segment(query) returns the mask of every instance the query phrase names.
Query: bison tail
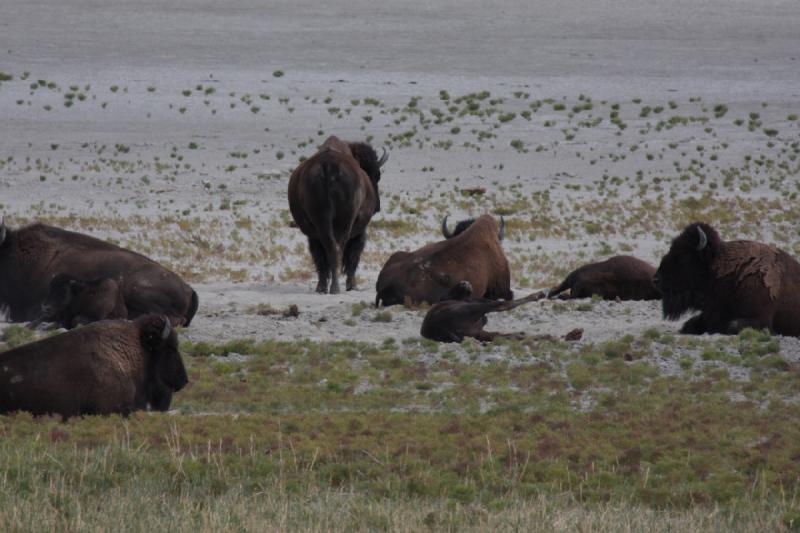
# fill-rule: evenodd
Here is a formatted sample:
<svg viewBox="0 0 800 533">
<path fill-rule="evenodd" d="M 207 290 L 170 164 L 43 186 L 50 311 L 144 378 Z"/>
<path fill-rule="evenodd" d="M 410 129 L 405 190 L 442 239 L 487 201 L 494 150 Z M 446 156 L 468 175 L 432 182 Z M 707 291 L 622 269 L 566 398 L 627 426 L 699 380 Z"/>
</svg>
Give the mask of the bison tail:
<svg viewBox="0 0 800 533">
<path fill-rule="evenodd" d="M 571 288 L 574 282 L 573 275 L 572 273 L 565 278 L 563 282 L 554 288 L 545 290 L 545 298 L 551 299 L 555 297 L 566 290 Z"/>
<path fill-rule="evenodd" d="M 186 319 L 185 323 L 183 324 L 184 328 L 189 326 L 197 311 L 199 306 L 199 299 L 196 291 L 192 290 L 191 300 Z"/>
</svg>

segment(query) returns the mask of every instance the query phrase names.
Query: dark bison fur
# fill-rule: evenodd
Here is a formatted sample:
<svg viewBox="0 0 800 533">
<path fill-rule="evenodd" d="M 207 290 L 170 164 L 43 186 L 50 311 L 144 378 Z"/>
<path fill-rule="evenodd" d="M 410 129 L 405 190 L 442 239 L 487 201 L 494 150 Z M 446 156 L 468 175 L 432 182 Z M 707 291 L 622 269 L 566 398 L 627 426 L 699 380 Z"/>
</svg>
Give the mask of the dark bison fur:
<svg viewBox="0 0 800 533">
<path fill-rule="evenodd" d="M 128 313 L 124 301 L 121 286 L 116 280 L 109 278 L 103 278 L 87 281 L 81 281 L 67 274 L 57 274 L 50 283 L 48 295 L 42 304 L 41 316 L 32 325 L 42 322 L 54 322 L 67 329 L 71 329 L 77 326 L 107 319 L 121 319 L 128 318 Z"/>
<path fill-rule="evenodd" d="M 706 223 L 696 222 L 686 227 L 681 234 L 674 239 L 668 252 L 663 258 L 653 280 L 654 285 L 661 290 L 663 314 L 666 319 L 676 320 L 689 311 L 696 310 L 699 314 L 689 319 L 681 328 L 681 332 L 692 334 L 713 333 L 734 334 L 745 328 L 767 329 L 773 333 L 791 336 L 800 336 L 800 264 L 787 253 L 774 246 L 747 240 L 722 241 L 716 230 Z"/>
<path fill-rule="evenodd" d="M 460 342 L 466 337 L 472 337 L 483 342 L 489 342 L 498 337 L 522 337 L 525 333 L 504 333 L 492 332 L 483 330 L 487 323 L 486 314 L 494 312 L 506 311 L 532 301 L 540 299 L 541 295 L 537 293 L 515 301 L 499 301 L 473 297 L 473 289 L 468 281 L 460 281 L 441 300 L 430 308 L 423 321 L 420 332 L 423 337 L 441 342 Z"/>
<path fill-rule="evenodd" d="M 652 300 L 661 298 L 660 292 L 653 286 L 652 281 L 656 268 L 644 261 L 632 256 L 614 256 L 604 261 L 584 265 L 571 272 L 562 283 L 546 292 L 548 298 L 559 296 L 565 299 L 586 298 L 597 295 L 607 300 Z"/>
<path fill-rule="evenodd" d="M 173 393 L 182 389 L 189 381 L 179 352 L 177 334 L 166 316 L 144 315 L 134 321 L 122 320 L 101 321 L 7 351 L 0 354 L 0 413 L 28 411 L 35 415 L 59 414 L 64 417 L 86 415 L 127 414 L 133 411 L 147 409 L 168 410 Z"/>
<path fill-rule="evenodd" d="M 142 255 L 89 236 L 38 223 L 13 230 L 0 223 L 0 288 L 0 306 L 8 309 L 10 321 L 25 322 L 38 318 L 41 312 L 41 305 L 48 293 L 51 280 L 58 274 L 64 274 L 80 280 L 95 280 L 101 278 L 110 278 L 119 281 L 128 316 L 133 318 L 150 313 L 168 316 L 174 325 L 188 326 L 197 310 L 198 300 L 196 292 L 176 274 Z"/>
<path fill-rule="evenodd" d="M 391 255 L 381 270 L 376 285 L 376 306 L 402 304 L 436 303 L 452 288 L 461 281 L 468 281 L 477 298 L 513 300 L 513 293 L 510 287 L 510 268 L 500 242 L 497 222 L 489 215 L 482 215 L 461 232 L 442 241 L 431 243 L 413 252 L 397 252 Z"/>
<path fill-rule="evenodd" d="M 322 144 L 317 153 L 299 165 L 290 176 L 288 190 L 289 207 L 297 227 L 308 237 L 309 247 L 318 274 L 317 293 L 338 293 L 340 289 L 338 278 L 340 270 L 346 274 L 346 290 L 356 289 L 355 275 L 366 240 L 366 228 L 373 215 L 380 210 L 379 183 L 381 176 L 381 167 L 388 159 L 385 151 L 380 160 L 372 147 L 365 143 L 347 143 L 332 135 Z"/>
</svg>

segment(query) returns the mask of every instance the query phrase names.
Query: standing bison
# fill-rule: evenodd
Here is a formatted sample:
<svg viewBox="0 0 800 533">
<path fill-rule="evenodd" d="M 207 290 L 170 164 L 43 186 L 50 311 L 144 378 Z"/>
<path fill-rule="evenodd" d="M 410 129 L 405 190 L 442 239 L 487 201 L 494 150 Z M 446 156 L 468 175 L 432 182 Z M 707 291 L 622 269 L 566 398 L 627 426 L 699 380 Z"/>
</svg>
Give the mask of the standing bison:
<svg viewBox="0 0 800 533">
<path fill-rule="evenodd" d="M 120 320 L 102 321 L 10 350 L 0 354 L 0 413 L 28 411 L 35 415 L 58 414 L 63 416 L 98 415 L 116 413 L 126 415 L 133 411 L 148 408 L 164 411 L 169 409 L 173 393 L 182 389 L 189 382 L 178 348 L 177 334 L 166 317 L 155 315 L 145 315 L 134 321 Z"/>
<path fill-rule="evenodd" d="M 42 322 L 54 322 L 66 329 L 71 329 L 79 325 L 107 319 L 124 319 L 129 317 L 122 293 L 121 284 L 116 280 L 109 278 L 104 278 L 88 281 L 82 281 L 66 274 L 57 274 L 51 281 L 48 294 L 42 304 L 40 317 L 29 325 L 33 327 Z"/>
<path fill-rule="evenodd" d="M 299 165 L 290 177 L 288 189 L 289 207 L 296 224 L 308 238 L 310 251 L 318 274 L 317 292 L 335 294 L 340 292 L 338 277 L 340 269 L 346 273 L 346 290 L 356 289 L 355 275 L 366 240 L 366 228 L 373 215 L 380 210 L 379 190 L 378 185 L 381 175 L 381 167 L 389 157 L 385 151 L 379 160 L 372 147 L 365 143 L 347 143 L 332 135 L 322 145 L 316 154 Z"/>
<path fill-rule="evenodd" d="M 504 222 L 499 228 L 494 218 L 489 215 L 483 215 L 475 220 L 461 221 L 452 233 L 447 230 L 446 217 L 441 227 L 445 240 L 429 244 L 413 252 L 397 252 L 391 255 L 379 274 L 376 286 L 376 306 L 401 304 L 436 303 L 460 281 L 468 282 L 477 298 L 513 300 L 513 293 L 510 287 L 510 268 L 501 245 L 504 231 Z"/>
<path fill-rule="evenodd" d="M 525 333 L 503 333 L 487 331 L 483 329 L 487 323 L 486 314 L 490 313 L 510 310 L 526 303 L 540 299 L 541 295 L 537 293 L 515 301 L 500 301 L 474 297 L 472 287 L 469 282 L 461 281 L 454 286 L 440 301 L 432 306 L 426 314 L 421 327 L 420 333 L 423 337 L 440 342 L 460 342 L 466 337 L 472 337 L 482 342 L 489 342 L 498 337 L 522 337 Z"/>
<path fill-rule="evenodd" d="M 664 317 L 674 321 L 690 310 L 701 311 L 683 325 L 680 332 L 692 334 L 713 333 L 735 334 L 745 327 L 766 328 L 775 333 L 792 336 L 800 336 L 800 264 L 788 254 L 773 246 L 751 241 L 722 241 L 716 230 L 707 224 L 698 222 L 689 225 L 673 240 L 669 251 L 663 258 L 652 282 L 663 294 L 662 304 Z"/>
<path fill-rule="evenodd" d="M 197 310 L 198 302 L 197 294 L 179 276 L 148 258 L 137 253 L 89 236 L 37 223 L 13 231 L 0 222 L 0 307 L 7 308 L 11 320 L 17 322 L 34 320 L 40 316 L 42 303 L 48 294 L 51 280 L 59 273 L 83 280 L 93 280 L 101 278 L 121 279 L 121 291 L 130 319 L 149 313 L 163 314 L 169 317 L 173 325 L 188 326 Z"/>
<path fill-rule="evenodd" d="M 607 300 L 647 300 L 660 299 L 661 295 L 657 289 L 653 286 L 652 279 L 656 269 L 648 263 L 635 257 L 629 256 L 614 256 L 604 261 L 584 265 L 573 271 L 567 276 L 561 284 L 543 293 L 550 299 L 559 295 L 563 298 L 586 298 L 597 295 Z M 568 297 L 562 294 L 569 289 Z"/>
</svg>

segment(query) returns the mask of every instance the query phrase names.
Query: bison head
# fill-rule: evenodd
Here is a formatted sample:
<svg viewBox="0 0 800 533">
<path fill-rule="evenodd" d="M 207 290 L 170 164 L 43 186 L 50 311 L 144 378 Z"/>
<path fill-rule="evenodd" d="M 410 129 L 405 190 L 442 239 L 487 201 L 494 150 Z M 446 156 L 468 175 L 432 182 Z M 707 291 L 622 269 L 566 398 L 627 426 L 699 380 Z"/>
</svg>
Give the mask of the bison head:
<svg viewBox="0 0 800 533">
<path fill-rule="evenodd" d="M 447 220 L 448 216 L 445 216 L 442 222 L 441 231 L 445 239 L 450 239 L 462 233 L 475 222 L 475 218 L 466 219 L 458 222 L 452 233 L 449 231 L 447 225 Z M 501 215 L 500 227 L 498 234 L 498 240 L 502 242 L 504 237 L 505 225 L 504 219 Z"/>
<path fill-rule="evenodd" d="M 721 241 L 717 232 L 708 224 L 696 222 L 686 227 L 680 235 L 674 239 L 668 252 L 663 258 L 653 278 L 653 285 L 663 293 L 662 306 L 664 317 L 674 321 L 691 309 L 703 309 L 704 294 L 713 277 L 711 266 L 713 259 L 719 254 Z"/>
<path fill-rule="evenodd" d="M 153 393 L 163 397 L 165 389 L 176 392 L 182 389 L 189 382 L 186 370 L 179 352 L 177 335 L 167 317 L 155 315 L 147 315 L 137 319 L 141 329 L 142 344 L 150 353 L 151 357 L 148 378 L 151 382 L 149 386 Z M 168 408 L 168 404 L 164 408 L 164 401 L 155 402 L 156 407 L 164 411 Z M 151 399 L 151 404 L 155 403 Z"/>
<path fill-rule="evenodd" d="M 380 210 L 379 188 L 378 184 L 381 178 L 381 167 L 385 164 L 388 159 L 388 153 L 384 147 L 382 155 L 379 160 L 375 151 L 369 144 L 359 142 L 357 143 L 349 143 L 349 147 L 354 158 L 358 161 L 359 165 L 369 177 L 375 190 L 376 198 L 376 212 Z"/>
<path fill-rule="evenodd" d="M 60 273 L 53 277 L 49 285 L 48 293 L 41 305 L 41 313 L 40 320 L 45 322 L 57 320 L 60 313 L 65 310 L 73 299 L 87 287 L 85 283 L 67 274 Z"/>
</svg>

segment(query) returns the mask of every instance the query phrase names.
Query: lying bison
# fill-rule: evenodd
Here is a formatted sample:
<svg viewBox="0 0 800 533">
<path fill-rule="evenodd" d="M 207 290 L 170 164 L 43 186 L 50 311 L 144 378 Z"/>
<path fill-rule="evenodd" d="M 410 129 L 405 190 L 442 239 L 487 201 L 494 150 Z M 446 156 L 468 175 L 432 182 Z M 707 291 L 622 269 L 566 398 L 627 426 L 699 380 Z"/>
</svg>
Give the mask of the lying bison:
<svg viewBox="0 0 800 533">
<path fill-rule="evenodd" d="M 116 413 L 126 415 L 133 411 L 148 408 L 165 411 L 169 408 L 173 393 L 182 389 L 189 382 L 178 348 L 177 334 L 166 317 L 155 315 L 145 315 L 133 321 L 121 320 L 102 321 L 16 348 L 0 354 L 0 412 L 29 411 L 35 415 L 58 414 L 67 417 L 71 416 Z"/>
<path fill-rule="evenodd" d="M 8 309 L 10 319 L 15 322 L 30 321 L 39 317 L 42 303 L 48 294 L 50 282 L 59 273 L 83 280 L 103 278 L 121 279 L 121 290 L 129 317 L 134 318 L 144 314 L 153 313 L 168 315 L 173 325 L 188 326 L 197 310 L 198 304 L 197 293 L 176 274 L 142 255 L 89 236 L 37 223 L 13 231 L 0 222 L 0 306 Z"/>
<path fill-rule="evenodd" d="M 510 287 L 510 269 L 501 245 L 504 223 L 499 228 L 494 218 L 489 215 L 483 215 L 475 220 L 462 221 L 451 234 L 447 229 L 445 219 L 441 227 L 445 240 L 429 244 L 413 252 L 397 252 L 392 254 L 380 272 L 376 285 L 376 306 L 401 304 L 436 303 L 452 288 L 461 281 L 468 281 L 477 298 L 513 300 L 513 294 Z"/>
<path fill-rule="evenodd" d="M 40 317 L 30 324 L 32 328 L 42 322 L 53 322 L 67 329 L 71 329 L 77 326 L 107 319 L 121 319 L 128 318 L 128 313 L 123 298 L 121 286 L 116 280 L 109 278 L 101 278 L 89 281 L 82 281 L 66 274 L 57 274 L 50 283 L 48 294 L 42 304 Z"/>
<path fill-rule="evenodd" d="M 580 267 L 569 274 L 560 285 L 544 292 L 543 295 L 550 299 L 561 294 L 561 298 L 585 298 L 597 295 L 607 300 L 647 300 L 660 299 L 661 295 L 657 289 L 653 286 L 652 279 L 656 269 L 648 263 L 635 257 L 629 256 L 614 256 L 604 261 L 588 264 Z M 569 295 L 564 294 L 569 289 Z"/>
<path fill-rule="evenodd" d="M 751 241 L 722 241 L 714 228 L 704 223 L 693 223 L 686 227 L 680 235 L 674 239 L 668 252 L 663 258 L 652 282 L 663 294 L 662 304 L 664 317 L 675 321 L 689 310 L 697 310 L 701 313 L 689 319 L 679 331 L 690 334 L 719 333 L 735 334 L 745 327 L 766 328 L 775 333 L 792 336 L 800 336 L 800 264 L 785 252 L 773 246 Z"/>
<path fill-rule="evenodd" d="M 525 333 L 502 333 L 486 331 L 483 329 L 487 323 L 486 314 L 509 310 L 529 302 L 539 300 L 542 296 L 537 293 L 515 301 L 499 301 L 473 297 L 473 290 L 471 284 L 466 281 L 460 281 L 439 302 L 433 305 L 427 313 L 423 321 L 420 332 L 423 337 L 441 342 L 460 342 L 466 337 L 472 337 L 482 342 L 489 342 L 498 337 L 522 337 Z"/>
<path fill-rule="evenodd" d="M 346 290 L 356 289 L 355 275 L 366 240 L 366 228 L 373 215 L 380 210 L 379 191 L 378 183 L 381 177 L 381 167 L 389 157 L 385 151 L 379 160 L 372 147 L 365 143 L 347 143 L 332 135 L 322 145 L 317 153 L 299 165 L 289 178 L 288 195 L 290 211 L 298 227 L 308 237 L 309 247 L 318 275 L 317 292 L 335 294 L 340 291 L 338 278 L 340 269 L 346 273 Z"/>
</svg>

